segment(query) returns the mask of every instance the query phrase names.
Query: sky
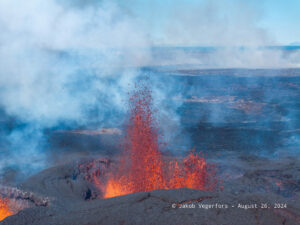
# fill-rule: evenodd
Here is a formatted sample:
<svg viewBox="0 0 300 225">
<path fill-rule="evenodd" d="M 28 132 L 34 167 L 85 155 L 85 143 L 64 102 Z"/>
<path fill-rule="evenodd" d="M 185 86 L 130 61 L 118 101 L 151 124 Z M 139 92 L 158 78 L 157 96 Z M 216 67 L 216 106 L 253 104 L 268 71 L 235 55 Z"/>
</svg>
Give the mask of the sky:
<svg viewBox="0 0 300 225">
<path fill-rule="evenodd" d="M 284 45 L 288 45 L 295 42 L 300 42 L 300 29 L 298 29 L 300 24 L 300 0 L 253 0 L 249 1 L 245 0 L 228 0 L 224 1 L 218 0 L 159 0 L 130 0 L 125 3 L 120 3 L 123 7 L 127 8 L 129 12 L 138 17 L 140 22 L 144 25 L 148 26 L 156 44 L 169 45 L 198 45 L 229 44 L 215 41 L 215 37 L 211 37 L 210 35 L 222 35 L 222 32 L 230 32 L 236 28 L 235 33 L 242 38 L 249 35 L 243 31 L 243 27 L 257 34 L 257 30 L 261 30 L 265 36 L 266 44 Z M 189 41 L 176 39 L 173 43 L 174 36 L 170 38 L 166 33 L 170 32 L 175 35 L 174 27 L 183 25 L 187 30 L 181 29 L 189 34 Z M 199 30 L 204 38 L 199 38 L 195 31 L 190 33 L 188 29 Z M 212 40 L 207 42 L 205 36 Z M 193 40 L 193 37 L 198 38 L 198 40 Z M 225 36 L 231 38 L 230 34 Z M 208 34 L 204 33 L 208 29 Z M 165 40 L 167 36 L 169 41 Z M 232 37 L 233 42 L 236 40 Z M 219 36 L 217 38 L 223 37 Z"/>
<path fill-rule="evenodd" d="M 300 21 L 300 0 L 294 0 L 174 0 L 62 0 L 50 0 L 46 1 L 32 0 L 23 6 L 17 7 L 19 1 L 9 1 L 3 0 L 1 4 L 4 20 L 0 21 L 0 25 L 15 27 L 15 23 L 20 24 L 32 20 L 36 28 L 34 32 L 38 32 L 42 35 L 53 29 L 53 22 L 48 23 L 50 19 L 64 22 L 68 21 L 65 25 L 65 30 L 80 26 L 88 20 L 93 23 L 113 23 L 117 21 L 120 27 L 131 26 L 138 36 L 142 36 L 143 43 L 136 43 L 144 47 L 146 41 L 148 45 L 163 46 L 205 46 L 260 45 L 287 45 L 300 42 L 300 29 L 298 29 Z M 88 15 L 71 22 L 71 17 L 78 14 Z M 94 30 L 99 30 L 103 27 L 95 27 Z M 128 42 L 133 39 L 125 38 Z M 48 11 L 42 12 L 48 7 Z M 95 12 L 95 16 L 90 14 Z M 114 19 L 109 21 L 110 17 Z M 64 36 L 68 35 L 67 31 Z"/>
<path fill-rule="evenodd" d="M 300 43 L 300 28 L 299 30 L 300 24 L 300 1 L 296 0 L 268 0 L 263 3 L 264 16 L 261 22 L 261 25 L 272 32 L 275 36 L 278 41 L 283 44 L 290 44 L 294 42 Z"/>
</svg>

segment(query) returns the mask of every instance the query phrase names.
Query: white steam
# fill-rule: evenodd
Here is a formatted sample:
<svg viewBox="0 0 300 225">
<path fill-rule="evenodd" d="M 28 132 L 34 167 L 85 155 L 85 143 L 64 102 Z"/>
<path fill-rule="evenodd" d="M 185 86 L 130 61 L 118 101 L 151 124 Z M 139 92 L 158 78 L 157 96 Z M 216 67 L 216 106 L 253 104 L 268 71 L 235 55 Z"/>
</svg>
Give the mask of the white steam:
<svg viewBox="0 0 300 225">
<path fill-rule="evenodd" d="M 108 110 L 124 111 L 124 98 L 138 74 L 140 66 L 159 65 L 195 65 L 200 68 L 215 67 L 288 67 L 299 66 L 300 55 L 297 51 L 286 56 L 280 51 L 266 50 L 255 47 L 276 43 L 268 32 L 257 25 L 262 14 L 246 4 L 232 4 L 226 5 L 221 1 L 203 1 L 184 6 L 183 1 L 176 0 L 162 9 L 158 1 L 138 1 L 132 0 L 127 3 L 117 1 L 75 0 L 77 1 L 33 0 L 24 1 L 16 0 L 0 0 L 0 107 L 10 116 L 28 125 L 12 131 L 5 137 L 11 144 L 11 150 L 5 150 L 6 156 L 0 158 L 2 168 L 13 163 L 18 164 L 25 162 L 33 165 L 32 159 L 36 161 L 38 166 L 43 165 L 45 158 L 40 152 L 45 143 L 43 130 L 55 126 L 65 121 L 72 121 L 79 125 L 84 125 L 94 119 L 100 124 L 115 113 Z M 192 54 L 179 50 L 158 59 L 153 53 L 153 45 L 195 45 L 226 46 L 208 54 Z M 161 108 L 164 119 L 173 118 L 173 122 L 167 122 L 173 130 L 178 130 L 180 123 L 175 110 L 181 104 Z M 163 88 L 155 87 L 155 97 L 160 99 L 162 104 L 169 98 L 169 94 L 178 87 L 159 85 Z M 254 47 L 249 50 L 229 47 L 242 45 Z M 89 110 L 98 112 L 96 119 L 89 116 Z M 139 11 L 134 6 L 150 6 Z M 157 84 L 162 80 L 156 79 Z"/>
</svg>

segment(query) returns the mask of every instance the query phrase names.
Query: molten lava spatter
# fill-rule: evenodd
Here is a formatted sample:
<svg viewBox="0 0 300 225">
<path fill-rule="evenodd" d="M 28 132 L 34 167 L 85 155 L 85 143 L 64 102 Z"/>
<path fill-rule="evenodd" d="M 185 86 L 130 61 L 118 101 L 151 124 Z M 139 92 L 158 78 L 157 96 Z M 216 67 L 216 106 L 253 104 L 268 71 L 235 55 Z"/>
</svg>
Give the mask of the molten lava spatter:
<svg viewBox="0 0 300 225">
<path fill-rule="evenodd" d="M 131 193 L 149 191 L 157 189 L 191 188 L 203 190 L 209 190 L 214 189 L 216 185 L 214 173 L 212 167 L 208 165 L 203 157 L 193 151 L 186 157 L 182 160 L 172 159 L 172 160 L 164 158 L 160 150 L 157 125 L 152 108 L 152 98 L 151 91 L 144 86 L 143 89 L 139 88 L 133 94 L 130 99 L 130 118 L 127 136 L 125 136 L 124 147 L 119 167 L 109 175 L 107 183 L 104 192 L 104 198 L 108 198 Z"/>
<path fill-rule="evenodd" d="M 134 93 L 130 99 L 130 118 L 127 136 L 125 137 L 124 150 L 118 170 L 109 180 L 105 192 L 105 198 L 131 193 L 146 191 L 162 188 L 165 188 L 163 173 L 163 163 L 161 153 L 159 150 L 158 135 L 157 130 L 154 126 L 155 122 L 151 108 L 152 103 L 151 92 L 147 89 L 143 90 L 140 90 Z"/>
<path fill-rule="evenodd" d="M 8 205 L 8 199 L 2 199 L 0 196 L 0 221 L 4 220 L 7 217 L 13 215 L 13 214 Z"/>
</svg>

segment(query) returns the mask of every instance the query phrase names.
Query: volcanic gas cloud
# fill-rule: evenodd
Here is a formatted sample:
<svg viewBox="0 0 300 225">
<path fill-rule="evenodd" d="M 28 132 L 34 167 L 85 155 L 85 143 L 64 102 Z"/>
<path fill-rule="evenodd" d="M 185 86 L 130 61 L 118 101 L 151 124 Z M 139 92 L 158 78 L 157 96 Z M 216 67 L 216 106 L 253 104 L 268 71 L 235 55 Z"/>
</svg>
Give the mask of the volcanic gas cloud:
<svg viewBox="0 0 300 225">
<path fill-rule="evenodd" d="M 152 92 L 144 84 L 142 87 L 138 87 L 131 95 L 129 103 L 129 111 L 130 115 L 127 135 L 125 136 L 123 144 L 123 151 L 120 157 L 120 164 L 108 174 L 107 181 L 104 188 L 101 188 L 104 193 L 104 198 L 108 198 L 138 192 L 143 192 L 158 189 L 190 188 L 204 190 L 212 190 L 216 188 L 217 182 L 215 170 L 213 165 L 208 165 L 204 158 L 193 150 L 184 158 L 165 157 L 160 150 L 163 144 L 159 142 L 159 132 L 157 127 L 157 121 L 155 117 L 156 113 L 153 109 L 153 103 Z"/>
</svg>

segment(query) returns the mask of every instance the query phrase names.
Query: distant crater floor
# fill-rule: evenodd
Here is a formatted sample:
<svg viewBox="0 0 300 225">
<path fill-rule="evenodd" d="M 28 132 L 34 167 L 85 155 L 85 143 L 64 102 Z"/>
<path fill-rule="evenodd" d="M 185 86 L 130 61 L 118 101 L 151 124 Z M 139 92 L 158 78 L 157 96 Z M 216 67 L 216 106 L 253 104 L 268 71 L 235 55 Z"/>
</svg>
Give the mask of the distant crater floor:
<svg viewBox="0 0 300 225">
<path fill-rule="evenodd" d="M 100 195 L 87 177 L 88 170 L 79 170 L 78 164 L 69 164 L 48 169 L 30 178 L 18 186 L 19 190 L 30 191 L 50 200 L 49 204 L 27 208 L 0 222 L 1 225 L 112 225 L 137 225 L 141 224 L 146 225 L 184 225 L 273 225 L 296 225 L 300 223 L 299 179 L 295 174 L 299 174 L 299 169 L 293 160 L 282 160 L 280 164 L 255 160 L 256 166 L 249 169 L 243 164 L 244 170 L 240 176 L 233 176 L 224 181 L 224 190 L 215 193 L 191 189 L 157 190 L 149 192 L 138 193 L 107 199 L 99 199 Z M 292 189 L 292 194 L 273 190 L 267 191 L 265 187 L 272 188 L 271 184 L 276 176 L 280 179 L 278 188 L 288 188 Z M 97 162 L 105 170 L 106 160 Z M 290 186 L 284 186 L 288 179 Z M 248 159 L 243 162 L 251 165 Z M 221 167 L 226 170 L 225 165 Z"/>
</svg>

